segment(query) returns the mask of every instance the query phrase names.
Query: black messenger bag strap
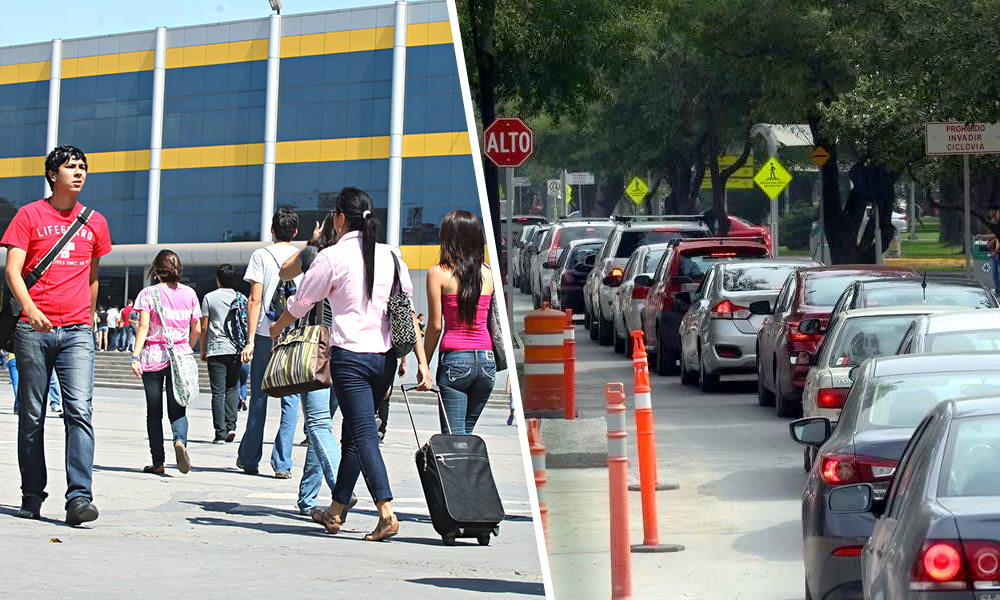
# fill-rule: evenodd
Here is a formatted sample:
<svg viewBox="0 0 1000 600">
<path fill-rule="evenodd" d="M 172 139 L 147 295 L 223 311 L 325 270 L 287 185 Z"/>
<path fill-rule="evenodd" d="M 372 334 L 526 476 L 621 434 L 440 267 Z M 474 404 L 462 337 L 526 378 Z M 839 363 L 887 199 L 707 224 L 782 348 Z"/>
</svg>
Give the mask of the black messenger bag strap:
<svg viewBox="0 0 1000 600">
<path fill-rule="evenodd" d="M 88 221 L 93 212 L 93 208 L 85 207 L 77 216 L 70 228 L 64 233 L 53 247 L 41 260 L 32 271 L 28 273 L 24 280 L 26 288 L 30 289 L 42 277 L 56 257 L 63 250 L 65 246 Z"/>
</svg>

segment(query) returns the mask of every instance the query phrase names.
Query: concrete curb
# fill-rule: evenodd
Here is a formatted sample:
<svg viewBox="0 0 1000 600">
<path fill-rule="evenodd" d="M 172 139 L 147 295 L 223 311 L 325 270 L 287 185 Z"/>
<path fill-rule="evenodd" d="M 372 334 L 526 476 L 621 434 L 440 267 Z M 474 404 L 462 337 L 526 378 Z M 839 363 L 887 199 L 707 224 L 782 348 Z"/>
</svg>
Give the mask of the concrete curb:
<svg viewBox="0 0 1000 600">
<path fill-rule="evenodd" d="M 607 466 L 607 432 L 605 418 L 587 418 L 568 421 L 561 419 L 541 419 L 541 428 L 542 443 L 546 450 L 546 468 L 568 469 L 602 468 Z"/>
</svg>

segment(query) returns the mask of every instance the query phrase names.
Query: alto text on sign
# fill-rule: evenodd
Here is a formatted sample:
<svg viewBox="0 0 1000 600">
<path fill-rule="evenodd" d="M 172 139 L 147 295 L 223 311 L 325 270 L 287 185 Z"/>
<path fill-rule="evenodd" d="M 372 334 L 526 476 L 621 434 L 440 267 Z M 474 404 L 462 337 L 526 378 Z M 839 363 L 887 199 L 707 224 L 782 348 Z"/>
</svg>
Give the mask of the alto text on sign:
<svg viewBox="0 0 1000 600">
<path fill-rule="evenodd" d="M 514 117 L 502 117 L 495 120 L 483 133 L 483 140 L 484 154 L 498 167 L 520 167 L 534 151 L 534 137 L 533 132 L 521 119 Z"/>
<path fill-rule="evenodd" d="M 1000 153 L 1000 124 L 992 123 L 931 122 L 926 124 L 925 148 L 927 155 L 944 155 L 987 154 Z"/>
</svg>

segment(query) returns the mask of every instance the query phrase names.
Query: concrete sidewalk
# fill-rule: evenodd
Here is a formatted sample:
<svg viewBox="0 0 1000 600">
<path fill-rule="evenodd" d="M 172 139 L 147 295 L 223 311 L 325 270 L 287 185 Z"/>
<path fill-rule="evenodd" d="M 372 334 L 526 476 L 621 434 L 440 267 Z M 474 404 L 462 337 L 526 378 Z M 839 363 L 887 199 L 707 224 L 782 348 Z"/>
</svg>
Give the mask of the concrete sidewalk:
<svg viewBox="0 0 1000 600">
<path fill-rule="evenodd" d="M 517 428 L 506 426 L 507 408 L 486 408 L 475 431 L 488 443 L 492 469 L 507 515 L 490 547 L 481 547 L 472 539 L 459 539 L 455 547 L 445 547 L 433 529 L 413 460 L 416 443 L 404 403 L 394 394 L 385 445 L 381 446 L 395 497 L 393 504 L 400 522 L 400 534 L 386 543 L 365 542 L 362 538 L 376 525 L 377 513 L 361 479 L 356 490 L 360 500 L 339 535 L 332 536 L 294 508 L 306 447 L 295 447 L 292 480 L 276 480 L 267 462 L 279 419 L 278 402 L 269 402 L 261 476 L 248 476 L 234 467 L 238 444 L 214 445 L 209 395 L 204 394 L 188 408 L 191 472 L 184 476 L 177 471 L 168 442 L 166 476 L 143 474 L 141 468 L 151 463 L 145 429 L 145 404 L 141 391 L 97 389 L 94 400 L 96 439 L 94 488 L 100 519 L 76 529 L 63 524 L 65 483 L 63 424 L 58 417 L 49 417 L 46 450 L 49 467 L 49 498 L 43 506 L 41 522 L 14 518 L 20 499 L 16 444 L 16 416 L 11 414 L 12 396 L 6 388 L 0 394 L 0 537 L 7 568 L 0 570 L 0 590 L 10 598 L 121 597 L 291 598 L 342 597 L 453 598 L 543 596 L 544 590 Z M 437 412 L 433 406 L 415 405 L 413 410 L 422 441 L 438 430 Z M 319 500 L 328 503 L 331 493 L 324 483 Z M 242 432 L 247 413 L 240 412 L 238 437 Z M 339 438 L 341 415 L 333 423 Z M 295 441 L 302 439 L 300 418 Z"/>
</svg>

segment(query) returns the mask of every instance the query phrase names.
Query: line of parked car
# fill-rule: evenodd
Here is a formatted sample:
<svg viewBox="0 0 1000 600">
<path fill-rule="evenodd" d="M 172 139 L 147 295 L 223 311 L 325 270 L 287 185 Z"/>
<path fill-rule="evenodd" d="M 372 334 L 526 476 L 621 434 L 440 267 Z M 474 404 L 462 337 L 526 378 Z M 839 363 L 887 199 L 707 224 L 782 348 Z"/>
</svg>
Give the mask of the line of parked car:
<svg viewBox="0 0 1000 600">
<path fill-rule="evenodd" d="M 808 259 L 774 259 L 763 235 L 715 238 L 699 216 L 647 219 L 579 220 L 525 227 L 515 282 L 537 301 L 582 313 L 591 339 L 631 356 L 630 332 L 642 330 L 652 365 L 660 375 L 674 375 L 706 392 L 717 391 L 721 376 L 756 373 L 759 405 L 774 406 L 778 417 L 802 417 L 790 423 L 791 438 L 803 445 L 803 466 L 808 473 L 802 497 L 802 528 L 806 599 L 968 598 L 1000 600 L 1000 304 L 992 292 L 976 281 L 929 277 L 907 268 L 869 265 L 820 265 Z"/>
</svg>

